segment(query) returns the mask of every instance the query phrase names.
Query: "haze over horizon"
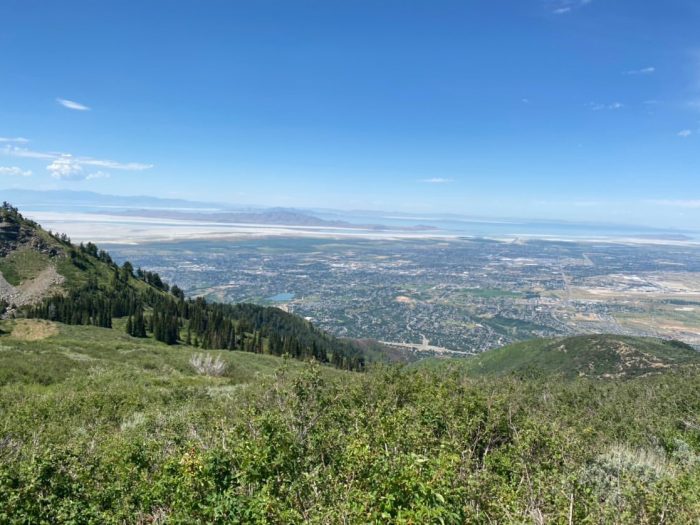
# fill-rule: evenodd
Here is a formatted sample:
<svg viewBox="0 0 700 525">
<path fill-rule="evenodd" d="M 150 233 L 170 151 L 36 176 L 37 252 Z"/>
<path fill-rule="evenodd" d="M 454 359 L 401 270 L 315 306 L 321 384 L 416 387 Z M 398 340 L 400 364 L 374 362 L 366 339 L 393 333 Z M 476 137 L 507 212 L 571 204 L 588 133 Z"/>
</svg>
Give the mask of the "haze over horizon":
<svg viewBox="0 0 700 525">
<path fill-rule="evenodd" d="M 613 3 L 596 0 L 515 0 L 499 2 L 278 2 L 234 3 L 226 2 L 149 4 L 73 1 L 58 4 L 9 1 L 0 6 L 0 66 L 4 73 L 0 101 L 0 188 L 65 189 L 266 206 L 351 209 L 619 223 L 685 229 L 700 228 L 700 186 L 696 181 L 700 163 L 700 4 L 687 0 L 642 4 L 628 0 Z"/>
</svg>

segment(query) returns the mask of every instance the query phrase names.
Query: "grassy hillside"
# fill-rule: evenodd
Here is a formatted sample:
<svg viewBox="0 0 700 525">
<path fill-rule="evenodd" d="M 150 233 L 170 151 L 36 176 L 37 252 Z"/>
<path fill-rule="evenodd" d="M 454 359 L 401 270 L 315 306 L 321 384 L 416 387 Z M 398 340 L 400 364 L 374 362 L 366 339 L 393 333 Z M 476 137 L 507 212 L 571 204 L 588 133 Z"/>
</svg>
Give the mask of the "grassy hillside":
<svg viewBox="0 0 700 525">
<path fill-rule="evenodd" d="M 7 256 L 0 259 L 0 272 L 11 285 L 18 286 L 27 281 L 35 278 L 52 263 L 48 255 L 40 253 L 28 248 L 24 248 L 13 252 Z"/>
<path fill-rule="evenodd" d="M 132 338 L 116 330 L 85 326 L 65 326 L 36 319 L 0 322 L 0 367 L 0 523 L 223 523 L 255 524 L 400 523 L 696 523 L 700 517 L 700 374 L 693 368 L 622 381 L 575 378 L 470 377 L 458 371 L 378 367 L 361 374 L 241 352 L 206 352 L 221 357 L 229 366 L 223 375 L 214 377 L 197 373 L 189 360 L 202 350 Z"/>
<path fill-rule="evenodd" d="M 76 385 L 98 372 L 102 383 L 106 384 L 116 380 L 123 383 L 125 389 L 138 388 L 140 380 L 166 382 L 174 389 L 197 385 L 213 386 L 218 385 L 228 386 L 255 381 L 258 374 L 270 375 L 283 364 L 281 358 L 234 351 L 207 351 L 207 354 L 219 358 L 228 365 L 224 375 L 213 377 L 198 374 L 189 363 L 192 356 L 201 353 L 200 349 L 180 344 L 177 349 L 151 339 L 130 338 L 123 330 L 83 326 L 74 326 L 33 319 L 0 321 L 0 328 L 5 334 L 0 340 L 0 385 L 57 385 L 61 389 L 75 390 Z M 302 364 L 293 360 L 288 366 L 298 369 Z"/>
<path fill-rule="evenodd" d="M 463 360 L 460 364 L 469 373 L 477 375 L 502 375 L 514 373 L 526 373 L 551 375 L 555 374 L 567 377 L 583 376 L 597 378 L 627 378 L 664 372 L 686 366 L 700 366 L 700 353 L 684 343 L 651 338 L 608 335 L 585 335 L 555 339 L 539 339 L 521 342 L 485 352 L 474 357 Z"/>
</svg>

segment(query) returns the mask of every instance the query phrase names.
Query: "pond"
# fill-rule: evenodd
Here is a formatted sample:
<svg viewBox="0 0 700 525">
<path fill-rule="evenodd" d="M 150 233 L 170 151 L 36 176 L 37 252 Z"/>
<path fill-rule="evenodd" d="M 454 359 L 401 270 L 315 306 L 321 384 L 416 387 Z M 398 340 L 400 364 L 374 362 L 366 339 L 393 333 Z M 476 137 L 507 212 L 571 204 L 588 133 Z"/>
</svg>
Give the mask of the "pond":
<svg viewBox="0 0 700 525">
<path fill-rule="evenodd" d="M 284 292 L 283 292 L 267 298 L 268 301 L 280 302 L 284 302 L 292 300 L 295 296 L 294 293 Z"/>
</svg>

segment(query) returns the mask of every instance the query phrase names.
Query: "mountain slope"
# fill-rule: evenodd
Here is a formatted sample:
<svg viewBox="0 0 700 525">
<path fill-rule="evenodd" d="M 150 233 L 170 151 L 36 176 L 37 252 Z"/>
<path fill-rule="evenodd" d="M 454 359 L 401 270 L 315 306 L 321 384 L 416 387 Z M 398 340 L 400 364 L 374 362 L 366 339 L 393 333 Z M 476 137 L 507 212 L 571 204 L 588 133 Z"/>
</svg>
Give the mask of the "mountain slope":
<svg viewBox="0 0 700 525">
<path fill-rule="evenodd" d="M 381 367 L 359 374 L 269 356 L 233 351 L 207 351 L 228 366 L 221 375 L 200 374 L 191 361 L 203 353 L 182 343 L 176 350 L 152 339 L 136 339 L 123 333 L 124 319 L 115 321 L 115 329 L 60 324 L 21 318 L 0 323 L 0 365 L 0 523 L 153 524 L 159 523 L 270 524 L 577 523 L 697 523 L 700 516 L 700 368 L 694 368 L 627 381 L 567 380 L 560 377 L 477 377 L 403 367 Z"/>
<path fill-rule="evenodd" d="M 25 384 L 51 385 L 87 377 L 98 367 L 105 374 L 120 378 L 126 375 L 138 378 L 150 377 L 162 381 L 170 381 L 184 387 L 200 384 L 212 387 L 253 382 L 258 375 L 271 376 L 283 363 L 282 358 L 236 351 L 210 351 L 212 355 L 226 364 L 219 376 L 200 375 L 190 363 L 191 357 L 201 350 L 183 343 L 175 353 L 172 347 L 152 339 L 141 339 L 128 336 L 124 331 L 124 321 L 115 323 L 118 329 L 108 329 L 91 326 L 73 326 L 42 320 L 26 319 L 0 320 L 0 332 L 3 350 L 0 354 L 0 385 Z M 299 370 L 302 364 L 295 361 L 286 365 L 293 371 Z M 328 369 L 327 373 L 343 373 Z"/>
<path fill-rule="evenodd" d="M 700 353 L 682 342 L 640 337 L 609 335 L 584 335 L 557 339 L 540 339 L 522 342 L 495 349 L 465 360 L 463 365 L 469 373 L 476 375 L 499 375 L 528 372 L 561 375 L 567 377 L 584 376 L 598 378 L 627 378 L 658 373 L 676 369 L 689 365 L 700 365 Z"/>
<path fill-rule="evenodd" d="M 163 282 L 157 273 L 135 269 L 128 261 L 119 267 L 107 253 L 91 243 L 75 247 L 66 236 L 45 231 L 38 224 L 23 217 L 16 208 L 5 202 L 0 210 L 0 316 L 38 318 L 74 325 L 91 325 L 111 329 L 114 319 L 126 319 L 125 331 L 137 338 L 151 337 L 167 344 L 187 343 L 205 349 L 241 350 L 261 354 L 284 355 L 303 359 L 312 358 L 344 369 L 360 369 L 364 367 L 364 353 L 357 344 L 337 339 L 317 329 L 309 322 L 275 308 L 246 304 L 233 305 L 209 303 L 201 299 L 186 299 L 180 289 Z"/>
<path fill-rule="evenodd" d="M 160 280 L 148 282 L 156 278 L 155 274 L 134 275 L 129 264 L 125 270 L 117 266 L 106 251 L 100 250 L 92 243 L 77 246 L 72 244 L 67 236 L 46 231 L 37 223 L 22 216 L 18 210 L 5 202 L 0 209 L 0 300 L 17 308 L 36 304 L 52 296 L 82 289 L 89 284 L 96 288 L 108 288 L 113 285 L 115 274 L 121 274 L 121 287 L 137 293 L 152 289 L 158 292 L 166 292 L 166 288 Z"/>
</svg>

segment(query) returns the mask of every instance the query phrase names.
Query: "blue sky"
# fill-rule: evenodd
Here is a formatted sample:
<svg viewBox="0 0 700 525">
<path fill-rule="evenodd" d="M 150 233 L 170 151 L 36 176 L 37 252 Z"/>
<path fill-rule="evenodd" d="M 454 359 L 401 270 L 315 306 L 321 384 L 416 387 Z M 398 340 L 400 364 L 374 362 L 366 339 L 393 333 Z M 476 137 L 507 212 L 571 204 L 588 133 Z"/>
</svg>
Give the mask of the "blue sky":
<svg viewBox="0 0 700 525">
<path fill-rule="evenodd" d="M 79 189 L 118 194 L 143 194 L 263 205 L 460 213 L 472 215 L 554 218 L 700 228 L 700 4 L 695 0 L 551 0 L 411 1 L 407 0 L 167 1 L 61 1 L 3 0 L 0 13 L 0 188 Z"/>
</svg>

